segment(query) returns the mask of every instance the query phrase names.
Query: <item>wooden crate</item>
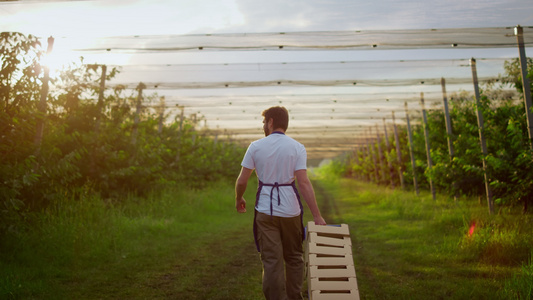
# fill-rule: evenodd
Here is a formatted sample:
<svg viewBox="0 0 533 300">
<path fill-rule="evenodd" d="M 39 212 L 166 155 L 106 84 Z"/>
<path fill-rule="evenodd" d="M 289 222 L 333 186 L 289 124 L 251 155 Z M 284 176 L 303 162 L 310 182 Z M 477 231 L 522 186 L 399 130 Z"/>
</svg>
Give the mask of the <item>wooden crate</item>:
<svg viewBox="0 0 533 300">
<path fill-rule="evenodd" d="M 305 254 L 309 296 L 309 300 L 350 300 L 359 299 L 359 296 L 355 271 L 353 261 L 351 240 L 348 226 L 345 224 L 329 226 L 316 226 L 312 220 L 307 227 L 307 236 Z"/>
</svg>

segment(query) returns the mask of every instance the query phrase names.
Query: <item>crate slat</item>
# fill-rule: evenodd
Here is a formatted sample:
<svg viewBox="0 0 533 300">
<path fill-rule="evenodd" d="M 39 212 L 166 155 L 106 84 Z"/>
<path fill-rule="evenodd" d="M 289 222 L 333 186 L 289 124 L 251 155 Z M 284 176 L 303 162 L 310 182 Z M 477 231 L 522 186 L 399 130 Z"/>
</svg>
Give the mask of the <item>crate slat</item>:
<svg viewBox="0 0 533 300">
<path fill-rule="evenodd" d="M 310 266 L 343 266 L 352 265 L 353 263 L 353 257 L 351 253 L 349 254 L 344 255 L 346 256 L 332 257 L 320 257 L 316 254 L 309 254 L 308 257 L 309 257 L 308 262 Z"/>
<path fill-rule="evenodd" d="M 329 269 L 321 269 L 317 267 L 319 266 L 309 266 L 309 278 L 331 278 L 356 277 L 355 270 L 353 265 L 350 265 L 345 268 L 339 269 L 341 268 Z"/>
<path fill-rule="evenodd" d="M 345 280 L 341 281 L 340 280 L 332 281 L 321 280 L 318 278 L 312 278 L 311 283 L 313 290 L 332 291 L 338 291 L 357 290 L 357 282 L 355 277 L 350 277 Z"/>
<path fill-rule="evenodd" d="M 351 246 L 351 240 L 349 236 L 340 236 L 336 237 L 326 236 L 321 236 L 317 234 L 319 233 L 314 232 L 310 232 L 309 235 L 309 242 L 314 243 L 327 245 L 336 246 L 342 246 L 347 245 Z"/>
<path fill-rule="evenodd" d="M 339 226 L 329 226 L 317 225 L 312 221 L 311 220 L 308 224 L 307 229 L 309 233 L 313 232 L 330 234 L 341 235 L 349 236 L 349 229 L 347 224 L 342 224 Z"/>
<path fill-rule="evenodd" d="M 359 294 L 357 290 L 351 290 L 350 293 L 323 293 L 320 291 L 312 291 L 310 300 L 359 300 Z"/>
<path fill-rule="evenodd" d="M 321 246 L 314 243 L 309 243 L 308 248 L 309 246 L 309 253 L 318 254 L 329 255 L 344 256 L 348 254 L 351 254 L 352 252 L 351 246 L 346 245 L 342 248 L 336 247 Z"/>
</svg>

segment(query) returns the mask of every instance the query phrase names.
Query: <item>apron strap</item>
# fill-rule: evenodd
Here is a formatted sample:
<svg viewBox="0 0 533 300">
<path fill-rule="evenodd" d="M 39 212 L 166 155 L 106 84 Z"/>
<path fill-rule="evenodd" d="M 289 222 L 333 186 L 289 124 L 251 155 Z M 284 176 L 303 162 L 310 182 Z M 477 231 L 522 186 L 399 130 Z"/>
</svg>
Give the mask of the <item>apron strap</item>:
<svg viewBox="0 0 533 300">
<path fill-rule="evenodd" d="M 279 187 L 282 186 L 292 186 L 293 190 L 294 191 L 298 201 L 300 209 L 300 218 L 302 230 L 302 243 L 305 239 L 305 232 L 303 224 L 303 206 L 301 202 L 299 193 L 296 187 L 295 181 L 288 184 L 280 184 L 276 182 L 273 184 L 266 184 L 259 180 L 258 189 L 256 195 L 255 209 L 258 205 L 259 199 L 263 186 L 270 186 L 272 187 L 270 195 L 270 212 L 271 218 L 273 215 L 273 192 L 276 187 L 278 194 L 278 207 L 281 202 L 280 198 Z M 258 210 L 254 209 L 254 213 L 253 230 L 254 238 L 257 250 L 260 252 L 260 249 L 257 237 L 257 227 L 256 223 L 257 211 Z"/>
</svg>

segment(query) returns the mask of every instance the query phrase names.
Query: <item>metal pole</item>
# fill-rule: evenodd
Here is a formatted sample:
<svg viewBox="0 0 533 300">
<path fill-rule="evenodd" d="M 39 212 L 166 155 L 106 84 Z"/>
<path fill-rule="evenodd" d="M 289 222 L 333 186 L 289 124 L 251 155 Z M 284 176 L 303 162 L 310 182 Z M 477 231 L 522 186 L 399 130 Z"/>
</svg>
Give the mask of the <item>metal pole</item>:
<svg viewBox="0 0 533 300">
<path fill-rule="evenodd" d="M 37 107 L 39 115 L 37 120 L 36 129 L 36 133 L 34 143 L 37 148 L 37 154 L 40 150 L 40 147 L 42 142 L 44 130 L 44 122 L 46 115 L 46 105 L 47 107 L 46 101 L 49 91 L 49 66 L 44 64 L 44 76 L 42 82 L 42 86 L 40 98 L 40 101 Z M 50 36 L 47 41 L 48 42 L 47 51 L 46 55 L 48 56 L 52 51 L 54 42 L 54 38 Z"/>
<path fill-rule="evenodd" d="M 532 100 L 531 89 L 528 77 L 527 64 L 527 59 L 525 51 L 524 41 L 523 34 L 523 29 L 520 25 L 515 28 L 515 35 L 517 36 L 517 40 L 519 51 L 519 58 L 521 69 L 522 84 L 523 86 L 524 101 L 526 112 L 528 129 L 528 133 L 530 141 L 530 148 L 533 152 L 533 121 Z"/>
<path fill-rule="evenodd" d="M 427 156 L 428 170 L 431 171 L 433 164 L 431 156 L 430 142 L 429 135 L 429 131 L 427 121 L 427 113 L 425 108 L 424 95 L 422 92 L 420 96 L 421 97 L 420 101 L 422 109 L 424 128 L 424 132 Z M 435 190 L 434 185 L 431 178 L 429 178 L 429 180 L 430 188 L 433 200 L 436 200 L 436 194 Z"/>
<path fill-rule="evenodd" d="M 406 119 L 407 123 L 408 135 L 409 143 L 409 147 L 411 160 L 413 176 L 413 182 L 416 193 L 416 195 L 419 195 L 419 191 L 417 182 L 416 169 L 416 164 L 414 155 L 413 144 L 413 138 L 411 129 L 407 102 L 405 102 Z"/>
<path fill-rule="evenodd" d="M 474 89 L 475 94 L 476 106 L 478 125 L 479 134 L 482 153 L 482 161 L 484 176 L 487 200 L 490 215 L 493 214 L 494 209 L 493 208 L 492 194 L 489 183 L 489 177 L 488 179 L 486 160 L 487 152 L 487 148 L 486 141 L 484 137 L 484 123 L 483 116 L 481 110 L 480 95 L 479 91 L 476 61 L 474 58 L 471 58 L 470 63 L 472 72 Z"/>
<path fill-rule="evenodd" d="M 398 171 L 402 190 L 405 189 L 405 185 L 403 175 L 402 161 L 400 145 L 399 138 L 399 136 L 397 128 L 395 121 L 395 115 L 393 110 L 392 114 L 394 133 L 395 137 L 396 151 L 398 163 Z"/>
</svg>

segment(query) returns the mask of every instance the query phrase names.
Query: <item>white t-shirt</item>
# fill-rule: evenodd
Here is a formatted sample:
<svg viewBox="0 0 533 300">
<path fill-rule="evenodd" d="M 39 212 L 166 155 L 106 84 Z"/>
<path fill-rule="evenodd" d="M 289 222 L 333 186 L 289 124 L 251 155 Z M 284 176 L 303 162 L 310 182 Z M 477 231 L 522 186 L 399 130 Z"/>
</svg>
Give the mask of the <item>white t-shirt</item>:
<svg viewBox="0 0 533 300">
<path fill-rule="evenodd" d="M 298 170 L 307 169 L 307 154 L 304 146 L 292 138 L 278 132 L 274 132 L 268 136 L 259 140 L 252 142 L 248 148 L 241 165 L 242 166 L 249 169 L 255 169 L 259 180 L 266 184 L 289 184 L 295 180 L 294 172 Z M 300 208 L 296 194 L 291 186 L 283 186 L 279 187 L 280 195 L 280 204 L 278 207 L 278 194 L 277 189 L 270 186 L 263 186 L 260 195 L 256 211 L 270 215 L 270 196 L 272 189 L 274 189 L 272 197 L 272 215 L 282 217 L 292 217 L 300 215 Z"/>
</svg>

